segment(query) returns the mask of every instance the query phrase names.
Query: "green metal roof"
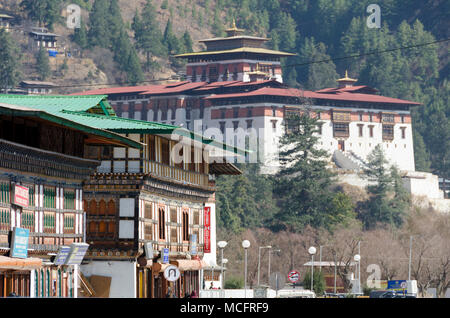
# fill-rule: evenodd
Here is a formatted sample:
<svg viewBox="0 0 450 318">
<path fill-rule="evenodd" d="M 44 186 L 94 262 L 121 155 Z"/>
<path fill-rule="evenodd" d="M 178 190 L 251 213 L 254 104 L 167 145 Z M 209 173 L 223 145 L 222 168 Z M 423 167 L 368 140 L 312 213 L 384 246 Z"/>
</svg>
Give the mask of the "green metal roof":
<svg viewBox="0 0 450 318">
<path fill-rule="evenodd" d="M 88 125 L 95 125 L 95 127 L 118 133 L 129 134 L 137 133 L 142 134 L 164 135 L 177 134 L 177 135 L 187 137 L 193 140 L 201 142 L 206 145 L 210 145 L 222 149 L 233 152 L 240 155 L 244 155 L 250 151 L 237 148 L 212 139 L 206 138 L 201 135 L 181 127 L 165 124 L 125 118 L 115 116 L 107 117 L 103 115 L 82 112 L 62 111 L 60 115 L 67 119 L 78 122 L 82 122 Z"/>
<path fill-rule="evenodd" d="M 127 145 L 134 148 L 142 148 L 142 144 L 114 132 L 98 128 L 87 123 L 82 122 L 63 117 L 58 114 L 53 114 L 42 110 L 30 108 L 23 106 L 10 105 L 5 103 L 0 103 L 0 114 L 15 116 L 34 117 L 39 118 L 71 128 L 85 132 L 94 135 L 117 141 L 123 145 Z"/>
<path fill-rule="evenodd" d="M 95 95 L 77 96 L 55 95 L 24 95 L 4 94 L 0 94 L 0 103 L 3 103 L 27 107 L 44 111 L 48 113 L 56 113 L 64 110 L 73 111 L 87 111 L 97 113 L 104 113 L 104 108 L 108 112 L 104 115 L 116 115 L 113 109 L 106 100 L 107 95 Z"/>
<path fill-rule="evenodd" d="M 249 153 L 248 151 L 227 145 L 221 142 L 206 138 L 200 135 L 181 127 L 154 122 L 123 118 L 116 115 L 113 109 L 106 100 L 108 95 L 20 95 L 0 94 L 0 103 L 12 105 L 16 106 L 13 112 L 17 113 L 21 111 L 39 117 L 82 130 L 104 134 L 110 132 L 110 138 L 121 136 L 120 141 L 130 144 L 131 140 L 117 134 L 131 134 L 135 133 L 161 135 L 170 135 L 174 133 L 203 143 L 241 155 Z M 133 141 L 132 143 L 134 148 L 142 148 L 142 145 Z M 3 109 L 3 113 L 12 111 Z"/>
<path fill-rule="evenodd" d="M 84 112 L 63 110 L 60 115 L 71 120 L 81 121 L 84 123 L 94 125 L 99 128 L 114 131 L 118 133 L 150 133 L 157 134 L 170 133 L 174 130 L 180 127 L 160 123 L 124 118 L 116 116 L 112 116 L 108 117 L 103 115 Z"/>
</svg>

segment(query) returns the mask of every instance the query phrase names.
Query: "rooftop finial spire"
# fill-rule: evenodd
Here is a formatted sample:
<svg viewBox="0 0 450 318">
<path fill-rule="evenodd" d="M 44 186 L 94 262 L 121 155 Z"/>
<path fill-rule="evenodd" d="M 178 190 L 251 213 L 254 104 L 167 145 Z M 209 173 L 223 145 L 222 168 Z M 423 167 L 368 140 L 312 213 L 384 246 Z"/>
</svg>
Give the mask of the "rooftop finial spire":
<svg viewBox="0 0 450 318">
<path fill-rule="evenodd" d="M 236 23 L 236 21 L 234 17 L 232 21 L 232 26 L 229 28 L 225 30 L 228 36 L 237 36 L 242 34 L 244 30 L 237 28 Z"/>
<path fill-rule="evenodd" d="M 337 80 L 339 84 L 339 87 L 345 87 L 352 86 L 357 80 L 358 79 L 353 79 L 348 77 L 348 70 L 346 70 L 345 73 L 345 77 Z"/>
</svg>

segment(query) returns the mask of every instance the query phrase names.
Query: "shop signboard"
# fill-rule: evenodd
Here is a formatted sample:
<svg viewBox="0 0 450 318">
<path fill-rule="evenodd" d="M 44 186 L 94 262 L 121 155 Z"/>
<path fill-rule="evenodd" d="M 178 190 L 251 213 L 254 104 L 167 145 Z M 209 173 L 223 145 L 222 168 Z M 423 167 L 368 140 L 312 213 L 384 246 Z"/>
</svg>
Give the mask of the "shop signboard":
<svg viewBox="0 0 450 318">
<path fill-rule="evenodd" d="M 163 257 L 163 262 L 161 263 L 165 264 L 168 264 L 169 262 L 169 250 L 168 248 L 164 248 L 162 253 Z"/>
<path fill-rule="evenodd" d="M 151 242 L 146 242 L 144 245 L 145 254 L 145 258 L 148 260 L 152 260 L 154 256 L 153 253 L 153 247 Z"/>
<path fill-rule="evenodd" d="M 14 227 L 13 231 L 12 232 L 12 236 L 10 248 L 10 256 L 16 258 L 26 258 L 28 257 L 27 253 L 28 251 L 29 235 L 29 230 L 24 228 Z"/>
<path fill-rule="evenodd" d="M 89 246 L 89 244 L 85 243 L 72 243 L 70 246 L 70 250 L 65 262 L 65 265 L 80 265 Z"/>
<path fill-rule="evenodd" d="M 14 190 L 14 204 L 24 207 L 28 207 L 29 205 L 29 188 L 23 186 L 17 185 L 15 185 Z"/>
<path fill-rule="evenodd" d="M 204 253 L 211 253 L 211 207 L 204 207 Z"/>
<path fill-rule="evenodd" d="M 52 262 L 56 265 L 64 265 L 68 256 L 69 256 L 70 250 L 71 249 L 70 246 L 60 246 L 58 252 L 58 253 L 55 257 L 54 261 Z"/>
<path fill-rule="evenodd" d="M 190 254 L 193 255 L 197 255 L 197 235 L 195 234 L 191 234 L 190 237 Z"/>
</svg>

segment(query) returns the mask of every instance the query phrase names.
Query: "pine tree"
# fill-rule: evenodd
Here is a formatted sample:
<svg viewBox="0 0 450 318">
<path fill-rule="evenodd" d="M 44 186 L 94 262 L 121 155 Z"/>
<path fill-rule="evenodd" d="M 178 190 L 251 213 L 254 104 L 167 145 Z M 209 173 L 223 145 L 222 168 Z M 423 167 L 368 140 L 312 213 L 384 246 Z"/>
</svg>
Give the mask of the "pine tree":
<svg viewBox="0 0 450 318">
<path fill-rule="evenodd" d="M 224 36 L 225 34 L 223 23 L 220 18 L 220 12 L 218 7 L 216 6 L 215 10 L 214 11 L 214 18 L 212 26 L 212 32 L 215 36 L 220 37 Z"/>
<path fill-rule="evenodd" d="M 73 41 L 79 45 L 81 47 L 79 48 L 85 49 L 87 48 L 89 43 L 88 40 L 86 26 L 83 20 L 81 20 L 80 23 L 80 28 L 76 28 L 74 32 L 73 39 Z"/>
<path fill-rule="evenodd" d="M 299 67 L 297 70 L 298 77 L 301 82 L 305 84 L 304 87 L 309 90 L 316 90 L 328 87 L 334 87 L 338 76 L 334 63 L 330 61 L 331 62 L 315 63 L 309 64 Z M 312 61 L 322 61 L 329 60 L 330 56 L 326 54 L 326 48 L 324 43 L 316 43 L 314 38 L 305 38 L 304 42 L 300 49 L 299 60 L 302 63 L 306 63 Z"/>
<path fill-rule="evenodd" d="M 21 75 L 20 68 L 19 70 L 21 56 L 18 47 L 14 43 L 9 33 L 4 30 L 0 28 L 0 90 L 5 92 L 9 89 L 14 87 L 18 82 Z"/>
<path fill-rule="evenodd" d="M 191 37 L 187 29 L 183 35 L 183 43 L 185 50 L 184 54 L 185 53 L 188 53 L 193 52 L 193 42 Z"/>
<path fill-rule="evenodd" d="M 89 40 L 91 46 L 99 46 L 105 48 L 109 48 L 111 44 L 110 37 L 111 33 L 110 33 L 108 24 L 109 22 L 109 6 L 107 0 L 95 0 L 94 4 L 89 16 L 90 24 L 90 28 L 88 34 Z"/>
<path fill-rule="evenodd" d="M 415 130 L 413 130 L 413 137 L 414 153 L 415 169 L 418 171 L 423 171 L 425 172 L 430 171 L 430 164 L 431 164 L 428 152 L 427 152 L 425 144 L 423 138 L 419 132 Z"/>
<path fill-rule="evenodd" d="M 47 50 L 42 47 L 41 47 L 38 53 L 36 62 L 37 64 L 37 71 L 42 81 L 47 79 L 50 75 L 51 71 L 49 63 L 49 56 Z"/>
<path fill-rule="evenodd" d="M 315 227 L 324 227 L 327 222 L 328 207 L 332 197 L 329 189 L 333 182 L 333 173 L 327 168 L 328 158 L 327 152 L 317 148 L 319 122 L 307 107 L 299 113 L 290 113 L 286 119 L 286 132 L 280 140 L 281 149 L 279 156 L 281 167 L 277 176 L 275 192 L 280 203 L 280 211 L 275 217 L 276 226 L 294 231 L 299 231 L 308 224 Z"/>
<path fill-rule="evenodd" d="M 163 36 L 163 43 L 167 48 L 168 53 L 171 54 L 176 54 L 180 53 L 181 49 L 181 44 L 177 37 L 174 34 L 172 30 L 172 22 L 170 18 L 169 18 L 166 25 Z"/>
<path fill-rule="evenodd" d="M 121 14 L 120 8 L 118 2 L 118 0 L 111 0 L 110 3 L 108 10 L 108 14 L 107 18 L 109 29 L 111 41 L 115 41 L 119 36 L 122 29 L 124 29 L 124 25 Z"/>
<path fill-rule="evenodd" d="M 371 198 L 366 203 L 366 207 L 359 217 L 363 223 L 366 229 L 374 229 L 378 223 L 383 223 L 398 227 L 402 224 L 404 215 L 409 206 L 409 195 L 403 187 L 401 177 L 396 167 L 388 167 L 388 162 L 382 149 L 379 143 L 370 154 L 367 159 L 367 166 L 364 170 L 364 174 L 370 183 L 366 188 Z"/>
<path fill-rule="evenodd" d="M 125 30 L 122 29 L 115 43 L 114 50 L 114 59 L 119 66 L 119 68 L 127 74 L 127 79 L 130 83 L 134 85 L 139 82 L 143 81 L 144 75 L 143 77 L 142 68 L 136 51 L 132 45 Z"/>
<path fill-rule="evenodd" d="M 40 26 L 45 26 L 52 30 L 53 24 L 57 22 L 60 18 L 59 9 L 60 4 L 60 0 L 38 0 L 40 1 L 32 0 L 21 0 L 20 6 L 27 12 L 28 18 L 39 23 Z"/>
<path fill-rule="evenodd" d="M 150 61 L 151 55 L 165 56 L 166 50 L 163 44 L 163 37 L 159 28 L 156 18 L 156 11 L 153 5 L 151 0 L 147 0 L 146 4 L 141 14 L 140 18 L 135 17 L 133 24 L 133 29 L 135 33 L 136 46 L 140 50 L 146 55 L 146 71 L 148 72 L 150 69 Z"/>
<path fill-rule="evenodd" d="M 126 69 L 127 75 L 127 79 L 132 85 L 136 85 L 137 83 L 142 82 L 144 78 L 140 62 L 138 56 L 134 47 L 131 47 Z"/>
</svg>

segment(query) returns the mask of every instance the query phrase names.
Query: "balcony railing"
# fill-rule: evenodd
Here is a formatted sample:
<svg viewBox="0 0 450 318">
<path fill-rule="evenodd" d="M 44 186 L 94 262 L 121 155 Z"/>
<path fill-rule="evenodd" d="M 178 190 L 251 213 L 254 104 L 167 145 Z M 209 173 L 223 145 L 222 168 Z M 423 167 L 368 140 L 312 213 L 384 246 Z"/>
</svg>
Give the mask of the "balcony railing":
<svg viewBox="0 0 450 318">
<path fill-rule="evenodd" d="M 13 170 L 18 170 L 41 175 L 73 179 L 79 179 L 89 175 L 100 162 L 71 156 L 49 151 L 39 149 L 0 139 L 0 167 Z"/>
<path fill-rule="evenodd" d="M 207 174 L 202 174 L 202 173 L 184 170 L 173 166 L 169 166 L 164 164 L 152 161 L 144 160 L 144 172 L 153 174 L 159 177 L 175 180 L 182 183 L 189 184 L 204 186 L 208 186 L 208 182 L 209 178 Z"/>
</svg>

